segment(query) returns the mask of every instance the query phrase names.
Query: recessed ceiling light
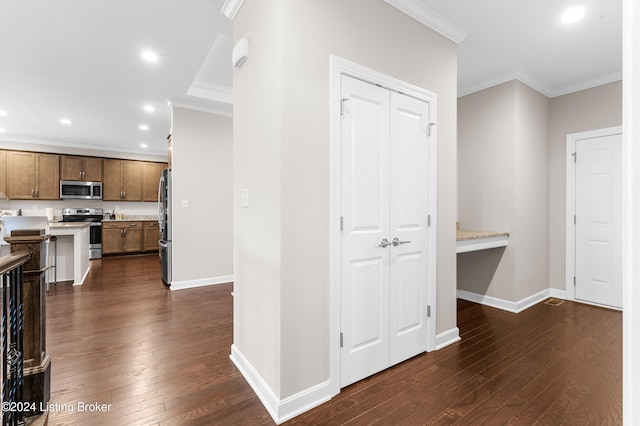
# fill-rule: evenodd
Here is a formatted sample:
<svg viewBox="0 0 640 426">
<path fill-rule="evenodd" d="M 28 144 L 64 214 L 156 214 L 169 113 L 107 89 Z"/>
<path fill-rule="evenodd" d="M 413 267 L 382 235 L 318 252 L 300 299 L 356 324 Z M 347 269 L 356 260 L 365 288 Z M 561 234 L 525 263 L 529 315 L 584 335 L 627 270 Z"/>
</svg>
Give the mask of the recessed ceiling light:
<svg viewBox="0 0 640 426">
<path fill-rule="evenodd" d="M 145 148 L 149 147 L 147 146 L 149 145 L 145 143 L 141 143 L 140 146 L 140 147 Z"/>
<path fill-rule="evenodd" d="M 578 21 L 584 17 L 585 12 L 583 7 L 576 6 L 578 7 L 573 7 L 565 11 L 560 21 L 564 24 L 570 24 Z"/>
<path fill-rule="evenodd" d="M 0 133 L 3 133 L 7 131 L 3 128 L 0 128 Z"/>
<path fill-rule="evenodd" d="M 149 130 L 149 127 L 146 125 L 140 125 L 139 128 L 141 130 L 145 130 L 143 131 Z"/>
<path fill-rule="evenodd" d="M 156 109 L 152 106 L 150 105 L 146 105 L 142 108 L 147 112 L 154 112 L 155 110 Z"/>
<path fill-rule="evenodd" d="M 142 58 L 147 61 L 150 62 L 156 62 L 158 61 L 158 57 L 154 52 L 148 51 L 144 51 L 142 54 Z"/>
<path fill-rule="evenodd" d="M 61 123 L 65 125 L 69 125 L 72 124 L 72 121 L 68 119 L 64 118 L 60 120 L 60 124 Z"/>
<path fill-rule="evenodd" d="M 0 116 L 6 116 L 8 115 L 6 111 L 2 110 L 0 110 Z"/>
</svg>

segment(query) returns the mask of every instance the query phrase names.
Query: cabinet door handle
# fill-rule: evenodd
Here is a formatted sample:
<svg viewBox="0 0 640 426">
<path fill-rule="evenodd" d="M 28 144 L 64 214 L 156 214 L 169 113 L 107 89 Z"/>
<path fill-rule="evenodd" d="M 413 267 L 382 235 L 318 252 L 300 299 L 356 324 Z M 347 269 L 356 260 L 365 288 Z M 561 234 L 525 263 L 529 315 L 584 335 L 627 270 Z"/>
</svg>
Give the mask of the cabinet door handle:
<svg viewBox="0 0 640 426">
<path fill-rule="evenodd" d="M 32 198 L 35 198 L 35 189 L 32 189 Z"/>
<path fill-rule="evenodd" d="M 39 198 L 39 191 L 36 187 L 35 192 L 36 199 L 37 198 Z"/>
</svg>

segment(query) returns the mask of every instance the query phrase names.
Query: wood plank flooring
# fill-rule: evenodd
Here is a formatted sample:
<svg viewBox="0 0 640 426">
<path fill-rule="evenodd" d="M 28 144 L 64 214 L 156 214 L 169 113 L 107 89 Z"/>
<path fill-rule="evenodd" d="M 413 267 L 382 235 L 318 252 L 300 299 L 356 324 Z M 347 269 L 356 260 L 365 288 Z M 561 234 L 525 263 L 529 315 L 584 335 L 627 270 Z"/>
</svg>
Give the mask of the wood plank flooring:
<svg viewBox="0 0 640 426">
<path fill-rule="evenodd" d="M 47 296 L 47 346 L 52 359 L 52 395 L 49 425 L 274 425 L 272 419 L 229 359 L 232 338 L 232 284 L 172 292 L 162 284 L 158 256 L 113 257 L 92 262 L 92 268 L 84 286 L 56 285 Z M 462 341 L 441 350 L 419 356 L 348 387 L 330 401 L 285 423 L 289 425 L 445 425 L 509 424 L 516 425 L 622 425 L 622 313 L 566 301 L 557 307 L 542 303 L 517 315 L 459 300 L 458 320 Z M 104 403 L 108 411 L 78 411 L 78 403 Z"/>
</svg>

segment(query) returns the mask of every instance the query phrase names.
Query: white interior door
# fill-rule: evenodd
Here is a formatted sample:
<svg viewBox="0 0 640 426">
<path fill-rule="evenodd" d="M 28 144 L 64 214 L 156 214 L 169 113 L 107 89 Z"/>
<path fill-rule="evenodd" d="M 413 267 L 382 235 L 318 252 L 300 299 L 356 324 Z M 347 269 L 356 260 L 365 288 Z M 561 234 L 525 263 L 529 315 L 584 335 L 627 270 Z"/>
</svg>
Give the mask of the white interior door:
<svg viewBox="0 0 640 426">
<path fill-rule="evenodd" d="M 390 92 L 391 117 L 390 128 L 390 222 L 390 241 L 399 240 L 389 249 L 390 263 L 390 364 L 393 365 L 425 351 L 428 336 L 426 310 L 428 271 L 427 235 L 428 229 L 428 144 L 427 135 L 429 123 L 429 103 L 395 92 Z"/>
<path fill-rule="evenodd" d="M 429 104 L 347 76 L 342 76 L 343 115 L 342 120 L 341 197 L 342 210 L 341 267 L 341 386 L 345 386 L 426 350 L 427 346 L 426 308 L 427 274 L 426 239 L 428 187 L 427 136 Z"/>
<path fill-rule="evenodd" d="M 622 304 L 622 176 L 621 169 L 622 159 L 621 152 L 622 138 L 621 133 L 591 138 L 576 140 L 576 279 L 575 298 L 579 300 L 621 308 Z"/>
</svg>

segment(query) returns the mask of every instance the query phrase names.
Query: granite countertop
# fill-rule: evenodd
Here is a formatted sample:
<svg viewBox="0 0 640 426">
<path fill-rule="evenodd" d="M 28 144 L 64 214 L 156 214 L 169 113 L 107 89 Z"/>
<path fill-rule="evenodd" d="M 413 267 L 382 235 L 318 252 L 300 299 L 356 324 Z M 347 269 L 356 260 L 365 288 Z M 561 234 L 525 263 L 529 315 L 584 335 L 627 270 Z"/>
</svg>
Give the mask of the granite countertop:
<svg viewBox="0 0 640 426">
<path fill-rule="evenodd" d="M 49 225 L 50 228 L 84 228 L 90 226 L 90 222 L 50 222 Z"/>
<path fill-rule="evenodd" d="M 509 237 L 509 232 L 489 231 L 479 231 L 469 230 L 457 229 L 456 236 L 456 240 L 459 241 L 473 240 L 478 239 L 500 237 Z"/>
<path fill-rule="evenodd" d="M 103 222 L 116 222 L 147 221 L 158 221 L 158 217 L 157 216 L 149 215 L 126 215 L 119 219 L 104 219 Z"/>
</svg>

